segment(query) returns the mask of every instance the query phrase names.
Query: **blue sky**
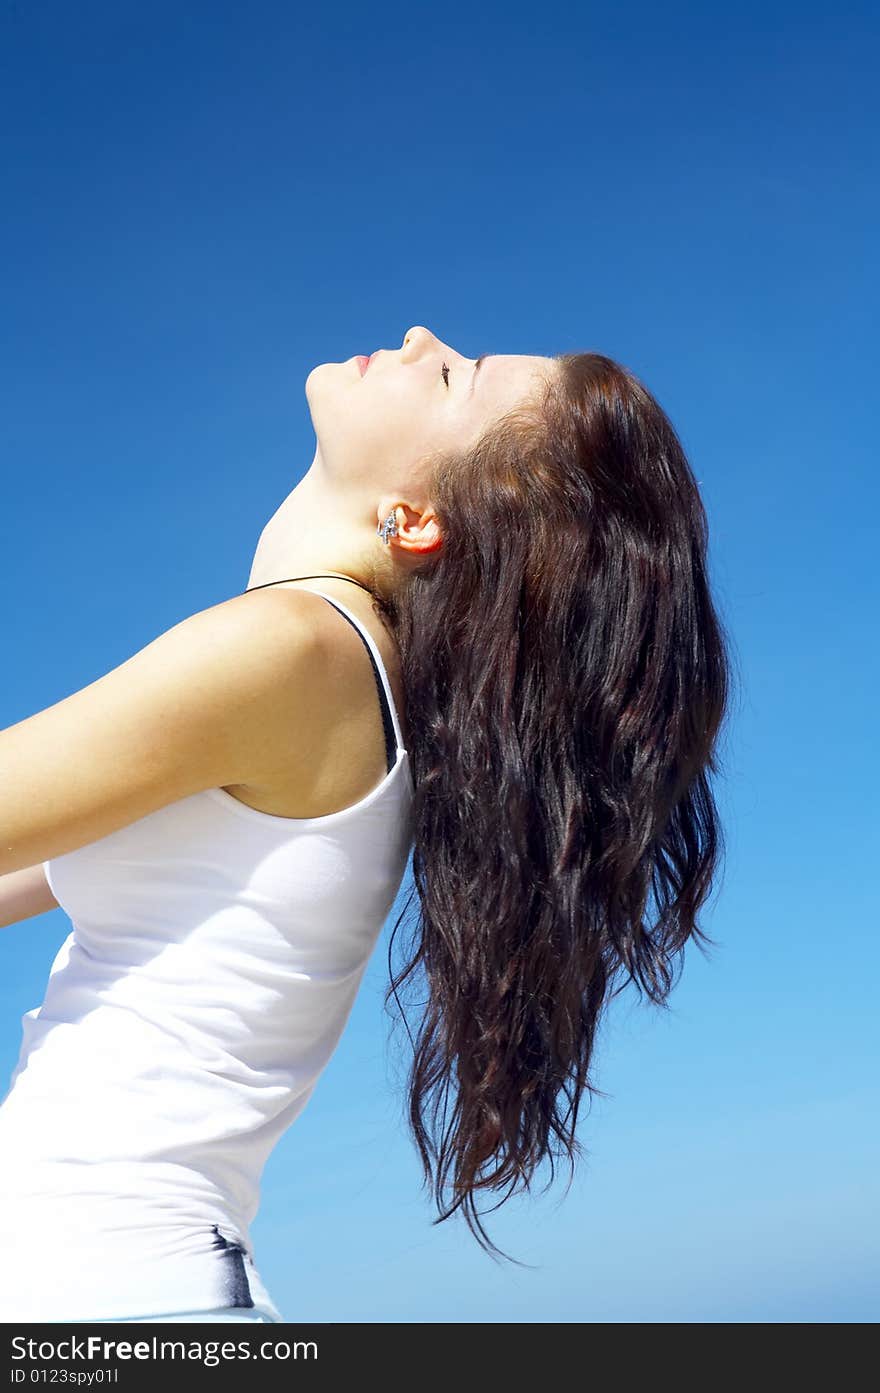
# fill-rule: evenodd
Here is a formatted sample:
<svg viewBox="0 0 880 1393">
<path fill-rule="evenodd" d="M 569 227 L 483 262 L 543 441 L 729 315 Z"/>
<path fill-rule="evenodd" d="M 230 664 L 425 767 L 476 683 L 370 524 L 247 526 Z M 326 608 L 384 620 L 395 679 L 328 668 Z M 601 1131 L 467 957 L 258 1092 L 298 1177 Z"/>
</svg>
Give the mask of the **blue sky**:
<svg viewBox="0 0 880 1393">
<path fill-rule="evenodd" d="M 304 7 L 275 3 L 18 3 L 0 11 L 2 341 L 0 359 L 5 665 L 0 725 L 11 725 L 98 678 L 184 616 L 244 589 L 260 529 L 311 461 L 315 442 L 302 387 L 314 364 L 400 345 L 406 328 L 421 322 L 466 354 L 604 351 L 638 373 L 671 416 L 704 489 L 718 602 L 734 643 L 738 682 L 720 796 L 729 845 L 724 879 L 704 926 L 720 944 L 708 961 L 692 950 L 667 1013 L 618 997 L 599 1043 L 594 1079 L 607 1093 L 579 1126 L 589 1159 L 565 1196 L 565 1168 L 548 1194 L 512 1201 L 486 1221 L 493 1239 L 533 1269 L 494 1265 L 456 1219 L 435 1227 L 403 1119 L 404 1051 L 381 1008 L 390 918 L 343 1039 L 307 1109 L 270 1158 L 253 1235 L 262 1276 L 289 1321 L 870 1321 L 878 1316 L 877 912 L 870 867 L 877 843 L 877 596 L 877 11 L 873 6 L 634 4 Z M 6 929 L 0 943 L 0 1066 L 7 1077 L 17 1057 L 21 1013 L 39 1003 L 53 955 L 71 927 L 61 910 Z"/>
</svg>

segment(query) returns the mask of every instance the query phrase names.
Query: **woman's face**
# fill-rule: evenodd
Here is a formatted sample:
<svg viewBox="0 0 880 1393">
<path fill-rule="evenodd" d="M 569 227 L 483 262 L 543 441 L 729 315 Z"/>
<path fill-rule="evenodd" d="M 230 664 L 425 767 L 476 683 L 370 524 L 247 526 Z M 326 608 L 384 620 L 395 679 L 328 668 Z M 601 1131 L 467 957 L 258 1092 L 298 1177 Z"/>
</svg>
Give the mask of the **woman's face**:
<svg viewBox="0 0 880 1393">
<path fill-rule="evenodd" d="M 306 394 L 323 464 L 328 473 L 342 481 L 389 485 L 409 479 L 419 463 L 438 450 L 468 448 L 496 419 L 531 395 L 553 371 L 554 360 L 545 356 L 491 354 L 479 360 L 470 359 L 439 339 L 422 325 L 409 329 L 399 350 L 378 350 L 363 376 L 358 358 L 315 366 L 306 380 Z"/>
</svg>

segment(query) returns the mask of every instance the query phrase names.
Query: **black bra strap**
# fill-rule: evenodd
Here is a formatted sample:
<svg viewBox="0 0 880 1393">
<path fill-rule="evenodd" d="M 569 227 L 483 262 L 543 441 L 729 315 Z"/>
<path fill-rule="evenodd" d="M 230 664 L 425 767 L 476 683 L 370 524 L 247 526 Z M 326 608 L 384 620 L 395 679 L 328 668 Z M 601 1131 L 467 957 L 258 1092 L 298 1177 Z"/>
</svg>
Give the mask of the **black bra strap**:
<svg viewBox="0 0 880 1393">
<path fill-rule="evenodd" d="M 340 609 L 336 611 L 355 629 L 364 645 L 370 660 L 379 697 L 385 740 L 387 767 L 389 774 L 394 767 L 396 756 L 396 739 L 387 697 L 376 663 L 372 650 L 360 629 L 349 616 Z M 334 603 L 327 596 L 323 596 L 330 604 Z"/>
</svg>

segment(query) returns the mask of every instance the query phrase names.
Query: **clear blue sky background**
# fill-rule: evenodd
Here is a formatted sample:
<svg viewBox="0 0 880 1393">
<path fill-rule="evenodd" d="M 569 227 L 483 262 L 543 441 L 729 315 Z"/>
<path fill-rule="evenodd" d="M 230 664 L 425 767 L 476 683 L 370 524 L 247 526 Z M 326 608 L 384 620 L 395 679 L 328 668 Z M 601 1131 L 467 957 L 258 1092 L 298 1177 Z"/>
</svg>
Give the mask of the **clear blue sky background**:
<svg viewBox="0 0 880 1393">
<path fill-rule="evenodd" d="M 711 523 L 713 568 L 740 675 L 721 795 L 729 842 L 726 875 L 705 927 L 721 944 L 709 962 L 693 950 L 667 1013 L 618 997 L 596 1057 L 596 1082 L 609 1093 L 581 1122 L 589 1159 L 566 1196 L 564 1168 L 549 1193 L 511 1202 L 486 1222 L 497 1243 L 533 1268 L 494 1265 L 456 1219 L 435 1227 L 403 1121 L 404 1048 L 382 1009 L 389 919 L 347 1031 L 310 1105 L 271 1157 L 253 1235 L 263 1276 L 287 1319 L 330 1321 L 864 1321 L 878 1318 L 877 895 L 870 865 L 877 846 L 877 453 L 878 11 L 866 4 L 633 4 L 331 5 L 7 0 L 0 14 L 2 413 L 4 664 L 0 725 L 10 725 L 93 681 L 184 616 L 244 589 L 260 529 L 311 461 L 315 442 L 302 387 L 314 364 L 401 345 L 406 328 L 421 322 L 465 353 L 601 350 L 639 373 L 675 422 L 702 485 Z M 21 1013 L 36 1004 L 69 922 L 60 910 L 7 929 L 0 943 L 0 1065 L 6 1077 L 17 1059 Z"/>
</svg>

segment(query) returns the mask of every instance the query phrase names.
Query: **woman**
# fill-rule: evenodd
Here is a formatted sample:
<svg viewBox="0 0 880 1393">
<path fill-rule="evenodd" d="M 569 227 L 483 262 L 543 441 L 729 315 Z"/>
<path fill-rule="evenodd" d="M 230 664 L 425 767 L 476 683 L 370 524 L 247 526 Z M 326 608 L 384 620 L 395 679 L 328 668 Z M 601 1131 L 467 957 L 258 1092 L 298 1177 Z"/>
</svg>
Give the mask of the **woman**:
<svg viewBox="0 0 880 1393">
<path fill-rule="evenodd" d="M 75 925 L 54 962 L 43 1006 L 25 1014 L 21 1056 L 0 1111 L 0 1182 L 5 1193 L 0 1318 L 21 1320 L 282 1319 L 257 1271 L 249 1233 L 266 1156 L 309 1099 L 338 1040 L 411 852 L 419 909 L 411 953 L 385 1001 L 421 969 L 428 989 L 410 1075 L 409 1120 L 442 1220 L 460 1208 L 485 1251 L 497 1252 L 478 1219 L 478 1195 L 525 1187 L 557 1142 L 571 1160 L 599 1017 L 622 976 L 662 1004 L 686 940 L 707 941 L 696 920 L 713 882 L 721 841 L 710 783 L 727 695 L 726 649 L 707 583 L 705 511 L 677 436 L 657 402 L 627 370 L 601 354 L 489 355 L 472 362 L 417 325 L 399 349 L 313 369 L 305 387 L 318 442 L 312 466 L 262 532 L 246 592 L 183 621 L 91 686 L 0 734 L 3 923 L 61 904 Z"/>
</svg>

